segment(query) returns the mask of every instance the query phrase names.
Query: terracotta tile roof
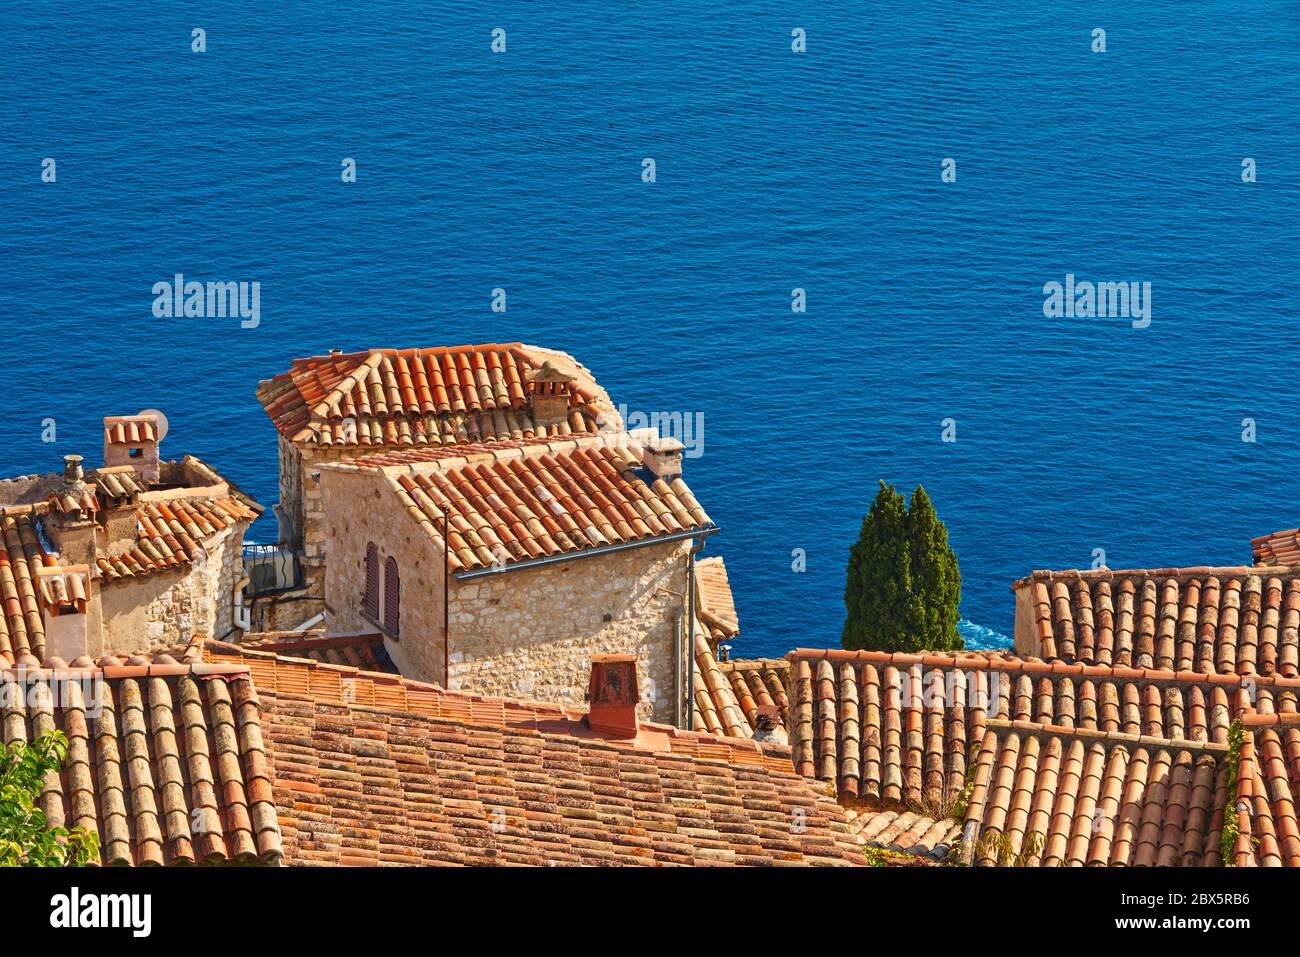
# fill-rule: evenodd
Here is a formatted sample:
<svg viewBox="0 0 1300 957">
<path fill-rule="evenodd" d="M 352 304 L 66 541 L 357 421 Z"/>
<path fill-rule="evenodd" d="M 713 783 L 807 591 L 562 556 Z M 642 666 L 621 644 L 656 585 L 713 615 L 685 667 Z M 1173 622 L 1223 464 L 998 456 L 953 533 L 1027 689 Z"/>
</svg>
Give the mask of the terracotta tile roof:
<svg viewBox="0 0 1300 957">
<path fill-rule="evenodd" d="M 754 659 L 732 659 L 720 664 L 721 671 L 727 676 L 740 703 L 752 722 L 752 710 L 767 705 L 775 706 L 778 710 L 782 724 L 788 726 L 789 703 L 787 685 L 790 679 L 791 667 L 787 659 L 758 658 Z M 753 707 L 748 703 L 753 700 Z"/>
<path fill-rule="evenodd" d="M 279 432 L 291 441 L 330 446 L 434 446 L 594 431 L 604 417 L 613 413 L 613 406 L 587 370 L 565 354 L 517 343 L 399 350 L 379 349 L 294 360 L 291 370 L 261 383 L 256 395 Z M 536 424 L 530 411 L 526 392 L 529 373 L 549 362 L 573 376 L 569 421 L 548 428 Z"/>
<path fill-rule="evenodd" d="M 1253 713 L 1242 718 L 1245 734 L 1242 742 L 1234 810 L 1238 818 L 1238 836 L 1234 848 L 1234 863 L 1238 866 L 1279 866 L 1300 867 L 1300 827 L 1297 823 L 1296 795 L 1300 790 L 1300 717 L 1292 700 L 1281 713 Z"/>
<path fill-rule="evenodd" d="M 1061 572 L 1037 571 L 1016 585 L 1031 587 L 1032 609 L 1042 656 L 1090 663 L 1205 672 L 1300 675 L 1300 568 L 1237 566 L 1125 571 Z"/>
<path fill-rule="evenodd" d="M 335 637 L 326 637 L 322 631 L 296 632 L 281 632 L 249 633 L 242 636 L 237 643 L 230 646 L 241 651 L 257 651 L 313 660 L 324 663 L 350 666 L 365 671 L 395 673 L 399 672 L 385 649 L 382 635 L 375 634 Z"/>
<path fill-rule="evenodd" d="M 1226 743 L 1130 734 L 990 719 L 984 734 L 962 835 L 961 855 L 965 862 L 982 865 L 1055 866 L 1065 865 L 1213 866 L 1221 863 L 1220 836 L 1226 799 Z"/>
<path fill-rule="evenodd" d="M 231 495 L 210 499 L 194 498 L 140 503 L 138 510 L 138 528 L 136 545 L 119 555 L 97 558 L 97 564 L 105 582 L 110 583 L 126 577 L 139 576 L 188 564 L 203 552 L 201 542 L 241 521 L 254 521 L 260 513 L 249 506 L 243 498 Z"/>
<path fill-rule="evenodd" d="M 202 646 L 205 659 L 242 662 L 250 669 L 262 703 L 263 728 L 271 748 L 287 864 L 861 864 L 860 842 L 849 833 L 844 812 L 823 791 L 793 773 L 788 750 L 646 724 L 633 743 L 594 737 L 577 712 L 559 706 L 450 692 L 393 675 L 372 673 L 208 641 Z"/>
<path fill-rule="evenodd" d="M 69 666 L 58 660 L 0 670 L 0 697 L 5 743 L 28 739 L 54 729 L 65 732 L 70 744 L 64 772 L 48 779 L 40 804 L 51 825 L 94 829 L 100 837 L 100 862 L 107 864 L 155 864 L 239 862 L 279 863 L 282 854 L 267 749 L 261 734 L 256 695 L 245 668 L 177 661 L 166 655 L 151 659 L 135 658 L 126 663 L 107 657 L 99 667 L 83 658 Z"/>
<path fill-rule="evenodd" d="M 104 423 L 104 438 L 107 443 L 115 445 L 138 445 L 143 443 L 158 442 L 159 438 L 155 426 L 157 420 L 155 415 L 143 415 L 139 416 L 123 416 L 107 418 Z"/>
<path fill-rule="evenodd" d="M 682 750 L 651 750 L 569 733 L 570 725 L 551 730 L 547 722 L 508 723 L 440 720 L 423 714 L 332 705 L 303 696 L 264 693 L 264 724 L 274 753 L 276 793 L 287 861 L 294 864 L 842 864 L 863 862 L 835 802 L 811 790 L 784 766 L 722 752 L 693 756 Z"/>
<path fill-rule="evenodd" d="M 1300 529 L 1291 529 L 1273 533 L 1252 539 L 1252 548 L 1255 565 L 1266 566 L 1300 565 Z"/>
<path fill-rule="evenodd" d="M 721 736 L 748 738 L 753 736 L 753 722 L 742 710 L 729 681 L 722 671 L 703 628 L 698 623 L 695 635 L 693 729 Z"/>
<path fill-rule="evenodd" d="M 136 498 L 148 488 L 140 481 L 134 469 L 129 466 L 108 467 L 95 470 L 88 475 L 87 479 L 94 487 L 99 506 L 124 504 Z"/>
<path fill-rule="evenodd" d="M 450 514 L 451 534 L 449 562 L 453 572 L 492 567 L 494 560 L 505 567 L 521 561 L 710 527 L 710 520 L 680 476 L 668 483 L 641 470 L 642 448 L 620 435 L 583 435 L 564 440 L 537 439 L 486 443 L 470 449 L 436 449 L 388 453 L 323 467 L 342 471 L 379 470 L 387 472 L 390 487 L 441 550 L 444 509 Z"/>
<path fill-rule="evenodd" d="M 864 840 L 866 845 L 898 853 L 940 861 L 948 860 L 952 849 L 958 846 L 961 833 L 961 825 L 950 819 L 938 819 L 911 811 L 887 809 L 847 808 L 850 830 Z"/>
<path fill-rule="evenodd" d="M 48 695 L 15 696 L 3 715 L 6 737 L 58 727 L 71 738 L 68 767 L 41 803 L 53 822 L 98 828 L 105 863 L 172 863 L 231 860 L 302 865 L 443 864 L 863 864 L 861 841 L 850 832 L 845 813 L 824 791 L 794 774 L 787 750 L 645 724 L 634 741 L 611 741 L 591 733 L 577 712 L 550 705 L 454 693 L 402 678 L 210 641 L 196 641 L 184 649 L 131 658 L 47 662 L 48 668 L 0 671 L 0 680 L 50 681 L 51 671 L 100 677 L 108 691 L 102 716 L 95 717 L 72 690 L 51 705 Z"/>
<path fill-rule="evenodd" d="M 698 559 L 695 564 L 697 611 L 702 623 L 708 628 L 709 636 L 715 648 L 718 644 L 734 638 L 739 634 L 738 616 L 723 559 L 721 555 Z"/>
<path fill-rule="evenodd" d="M 782 727 L 788 729 L 789 700 L 785 686 L 791 664 L 784 659 L 735 659 L 723 662 L 717 661 L 706 643 L 703 649 L 697 639 L 695 728 L 717 734 L 737 735 L 737 731 L 724 728 L 726 722 L 739 727 L 739 736 L 752 737 L 757 711 L 761 706 L 776 707 Z M 735 722 L 731 717 L 733 708 L 739 711 L 741 719 Z"/>
<path fill-rule="evenodd" d="M 44 634 L 43 617 L 35 584 L 39 569 L 54 564 L 54 559 L 47 555 L 34 522 L 35 514 L 29 506 L 10 509 L 0 509 L 0 638 L 0 654 L 11 662 L 25 654 L 35 653 L 40 658 L 44 653 Z"/>
<path fill-rule="evenodd" d="M 915 654 L 800 649 L 792 653 L 790 740 L 795 768 L 802 774 L 835 784 L 841 798 L 878 801 L 909 808 L 949 807 L 966 782 L 970 757 L 992 718 L 1028 721 L 1061 727 L 1227 743 L 1232 716 L 1247 704 L 1239 698 L 1245 692 L 1261 710 L 1287 710 L 1300 694 L 1300 680 L 1277 677 L 1220 675 L 1104 667 L 963 653 Z"/>
</svg>

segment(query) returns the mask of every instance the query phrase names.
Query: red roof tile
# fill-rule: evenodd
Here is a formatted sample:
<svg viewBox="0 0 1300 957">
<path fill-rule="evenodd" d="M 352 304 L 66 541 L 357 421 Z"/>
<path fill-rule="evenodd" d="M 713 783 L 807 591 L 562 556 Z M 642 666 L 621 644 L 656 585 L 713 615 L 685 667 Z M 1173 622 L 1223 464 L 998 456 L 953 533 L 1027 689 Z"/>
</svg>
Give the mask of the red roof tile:
<svg viewBox="0 0 1300 957">
<path fill-rule="evenodd" d="M 290 632 L 246 633 L 235 643 L 209 643 L 237 650 L 232 653 L 251 651 L 266 652 L 282 656 L 304 658 L 328 664 L 352 666 L 363 671 L 394 673 L 398 671 L 385 649 L 382 636 L 378 634 L 326 637 L 321 631 Z"/>
<path fill-rule="evenodd" d="M 1226 799 L 1227 744 L 990 719 L 983 738 L 962 833 L 961 858 L 967 863 L 982 865 L 1051 866 L 1105 865 L 1138 866 L 1213 866 L 1221 863 L 1220 836 Z"/>
<path fill-rule="evenodd" d="M 17 667 L 0 670 L 5 742 L 27 740 L 51 730 L 63 731 L 70 743 L 63 773 L 48 779 L 40 804 L 51 826 L 84 827 L 99 834 L 102 864 L 166 864 L 228 861 L 278 863 L 281 856 L 280 833 L 271 796 L 271 769 L 260 728 L 256 697 L 245 669 L 181 662 L 162 656 L 96 668 L 87 660 L 68 666 L 52 660 L 47 669 Z"/>
<path fill-rule="evenodd" d="M 55 563 L 44 550 L 35 523 L 32 508 L 0 509 L 0 602 L 3 606 L 0 615 L 0 652 L 11 661 L 24 654 L 34 653 L 39 657 L 44 655 L 44 634 L 43 617 L 35 585 L 39 569 Z"/>
<path fill-rule="evenodd" d="M 861 838 L 867 846 L 879 848 L 896 853 L 938 861 L 947 861 L 952 850 L 958 846 L 961 833 L 961 824 L 946 818 L 936 818 L 908 810 L 856 808 L 846 808 L 850 830 Z"/>
<path fill-rule="evenodd" d="M 555 706 L 453 693 L 407 679 L 211 642 L 197 642 L 174 653 L 73 662 L 75 672 L 103 679 L 107 706 L 98 719 L 76 696 L 13 696 L 22 715 L 3 714 L 6 734 L 59 727 L 71 740 L 67 769 L 42 802 L 53 823 L 98 829 L 106 863 L 245 860 L 302 865 L 449 864 L 865 864 L 844 813 L 824 791 L 793 773 L 788 751 L 647 724 L 633 741 L 609 741 L 588 729 L 579 714 Z M 34 667 L 23 675 L 48 686 L 53 672 Z M 52 659 L 47 666 L 65 675 L 69 667 Z M 10 668 L 0 679 L 12 681 L 20 672 Z"/>
<path fill-rule="evenodd" d="M 203 554 L 202 542 L 239 522 L 256 520 L 259 513 L 235 495 L 211 499 L 195 498 L 140 503 L 138 510 L 138 528 L 136 546 L 118 555 L 97 558 L 97 564 L 105 582 L 109 584 L 125 577 L 146 575 L 161 570 L 187 565 Z"/>
<path fill-rule="evenodd" d="M 792 653 L 790 737 L 794 764 L 801 774 L 836 784 L 840 798 L 880 801 L 903 807 L 942 808 L 951 805 L 966 783 L 970 758 L 992 718 L 1137 735 L 1204 740 L 1225 745 L 1233 715 L 1252 704 L 1263 710 L 1289 709 L 1300 692 L 1300 680 L 1277 677 L 1216 675 L 1075 665 L 966 653 L 921 655 L 801 649 Z"/>
<path fill-rule="evenodd" d="M 613 414 L 613 406 L 587 370 L 565 354 L 516 343 L 437 348 L 372 350 L 295 360 L 290 371 L 260 383 L 257 396 L 279 432 L 291 441 L 330 446 L 433 446 L 595 431 L 600 417 Z M 527 400 L 528 375 L 549 362 L 573 377 L 569 421 L 545 428 L 534 421 Z"/>
<path fill-rule="evenodd" d="M 436 686 L 248 649 L 233 655 L 224 643 L 206 642 L 203 653 L 211 661 L 240 661 L 249 667 L 263 703 L 264 729 L 275 753 L 276 795 L 288 864 L 433 864 L 862 863 L 858 842 L 848 832 L 844 814 L 828 796 L 793 773 L 788 750 L 646 724 L 634 742 L 611 742 L 593 735 L 576 712 L 553 705 L 446 692 Z"/>
<path fill-rule="evenodd" d="M 110 417 L 104 420 L 104 437 L 106 443 L 114 445 L 136 445 L 159 441 L 156 427 L 157 415 L 146 415 Z"/>
<path fill-rule="evenodd" d="M 1300 675 L 1300 568 L 1212 567 L 1155 570 L 1036 572 L 1016 585 L 1028 587 L 1042 656 L 1098 664 L 1206 672 Z"/>
<path fill-rule="evenodd" d="M 1252 548 L 1255 564 L 1263 566 L 1300 565 L 1300 529 L 1291 529 L 1273 533 L 1252 539 Z"/>
<path fill-rule="evenodd" d="M 721 555 L 698 559 L 695 564 L 697 612 L 701 621 L 707 628 L 711 642 L 716 650 L 718 644 L 734 639 L 739 633 L 738 616 L 723 558 Z"/>
<path fill-rule="evenodd" d="M 450 514 L 450 565 L 453 572 L 502 565 L 708 527 L 710 521 L 680 476 L 667 483 L 640 470 L 642 448 L 619 434 L 611 438 L 601 435 L 580 435 L 566 440 L 542 439 L 486 443 L 470 449 L 433 449 L 376 455 L 323 467 L 345 471 L 388 470 L 390 487 L 441 550 L 444 511 Z"/>
</svg>

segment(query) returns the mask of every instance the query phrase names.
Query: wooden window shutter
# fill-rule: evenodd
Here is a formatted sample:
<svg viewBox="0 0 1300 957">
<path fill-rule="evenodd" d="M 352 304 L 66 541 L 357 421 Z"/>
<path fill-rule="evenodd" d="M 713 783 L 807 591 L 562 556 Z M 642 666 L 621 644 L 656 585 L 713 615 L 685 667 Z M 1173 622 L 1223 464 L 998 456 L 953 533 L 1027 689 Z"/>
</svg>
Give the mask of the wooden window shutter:
<svg viewBox="0 0 1300 957">
<path fill-rule="evenodd" d="M 367 544 L 365 563 L 365 584 L 363 606 L 365 612 L 372 620 L 379 621 L 379 593 L 380 589 L 379 568 L 377 548 L 374 543 Z"/>
<path fill-rule="evenodd" d="M 393 557 L 389 557 L 386 562 L 385 573 L 384 602 L 384 627 L 395 637 L 400 634 L 400 578 L 397 563 Z"/>
</svg>

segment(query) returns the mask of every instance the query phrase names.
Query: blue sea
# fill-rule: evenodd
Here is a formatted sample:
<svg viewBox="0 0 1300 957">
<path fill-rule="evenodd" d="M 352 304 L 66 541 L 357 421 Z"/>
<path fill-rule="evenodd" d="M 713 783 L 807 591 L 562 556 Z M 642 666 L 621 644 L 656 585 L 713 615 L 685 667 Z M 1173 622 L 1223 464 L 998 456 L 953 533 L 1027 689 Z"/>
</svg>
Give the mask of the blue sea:
<svg viewBox="0 0 1300 957">
<path fill-rule="evenodd" d="M 686 462 L 686 479 L 722 530 L 707 549 L 726 556 L 744 632 L 733 653 L 750 657 L 839 642 L 845 557 L 879 480 L 930 491 L 961 561 L 966 636 L 974 644 L 1006 644 L 1014 622 L 1010 581 L 1036 568 L 1089 566 L 1100 548 L 1111 567 L 1250 562 L 1250 536 L 1300 524 L 1297 332 L 1300 208 L 1300 9 L 1295 2 L 1016 3 L 709 3 L 456 2 L 123 4 L 9 1 L 0 12 L 0 156 L 0 299 L 5 333 L 0 475 L 56 470 L 64 453 L 100 454 L 100 417 L 158 407 L 171 419 L 165 453 L 203 456 L 267 505 L 277 499 L 276 436 L 252 393 L 297 356 L 366 348 L 522 340 L 572 352 L 627 409 L 703 416 L 703 454 Z M 1044 318 L 1043 286 L 1070 273 L 1082 280 L 1151 283 L 1151 325 L 1140 329 L 1124 318 Z M 152 286 L 179 273 L 191 279 L 260 282 L 260 320 L 154 318 Z M 807 312 L 791 311 L 792 289 L 806 290 Z M 506 289 L 507 312 L 491 311 L 493 289 Z M 356 160 L 356 183 L 341 182 L 343 159 Z M 1243 159 L 1255 160 L 1257 182 L 1242 182 Z M 506 52 L 491 51 L 493 29 L 505 30 Z M 56 182 L 42 182 L 44 159 L 55 159 Z M 1106 30 L 1106 52 L 1092 51 L 1094 29 Z M 806 32 L 806 53 L 791 51 L 794 30 Z M 944 159 L 956 161 L 956 181 L 940 179 Z M 206 52 L 192 52 L 194 29 L 205 30 Z M 253 535 L 274 539 L 269 516 Z"/>
</svg>

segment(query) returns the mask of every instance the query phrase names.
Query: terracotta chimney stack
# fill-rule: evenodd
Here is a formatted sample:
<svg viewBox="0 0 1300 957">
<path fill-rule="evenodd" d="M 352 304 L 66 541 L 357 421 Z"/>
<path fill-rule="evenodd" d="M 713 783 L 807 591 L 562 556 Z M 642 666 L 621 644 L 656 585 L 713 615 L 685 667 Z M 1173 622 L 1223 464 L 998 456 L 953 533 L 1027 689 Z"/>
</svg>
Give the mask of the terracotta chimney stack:
<svg viewBox="0 0 1300 957">
<path fill-rule="evenodd" d="M 635 656 L 628 654 L 598 654 L 593 656 L 588 693 L 589 711 L 587 722 L 592 730 L 617 738 L 635 738 L 638 732 L 637 705 L 639 701 Z"/>
<path fill-rule="evenodd" d="M 109 468 L 130 465 L 145 485 L 155 484 L 160 481 L 160 461 L 159 444 L 165 435 L 166 425 L 160 413 L 145 413 L 134 416 L 110 416 L 104 418 L 104 465 Z"/>
<path fill-rule="evenodd" d="M 35 583 L 42 612 L 46 638 L 46 657 L 56 657 L 69 661 L 98 650 L 98 641 L 93 642 L 88 614 L 91 597 L 90 567 L 86 565 L 44 567 L 38 570 Z"/>
<path fill-rule="evenodd" d="M 535 421 L 540 426 L 554 425 L 568 420 L 574 377 L 560 370 L 547 359 L 542 366 L 526 373 L 528 402 Z"/>
</svg>

